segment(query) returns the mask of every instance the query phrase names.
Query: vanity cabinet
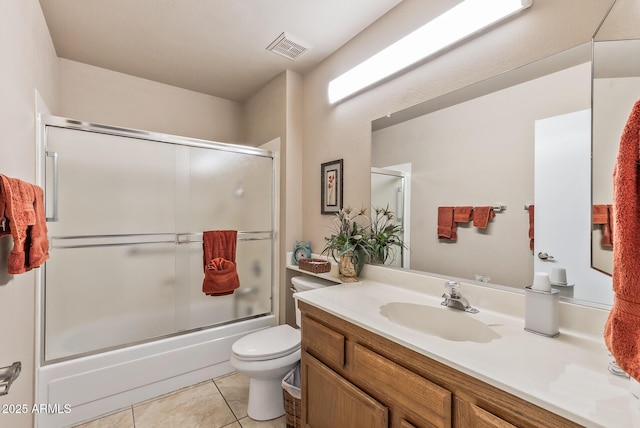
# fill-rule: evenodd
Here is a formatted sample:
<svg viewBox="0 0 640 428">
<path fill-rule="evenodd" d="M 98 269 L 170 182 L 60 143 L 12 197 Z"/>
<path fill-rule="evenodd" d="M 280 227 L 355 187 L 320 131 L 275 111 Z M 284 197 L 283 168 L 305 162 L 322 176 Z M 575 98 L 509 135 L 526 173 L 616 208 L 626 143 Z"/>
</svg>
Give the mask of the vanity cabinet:
<svg viewBox="0 0 640 428">
<path fill-rule="evenodd" d="M 454 420 L 456 420 L 456 426 L 463 427 L 490 428 L 514 428 L 514 425 L 500 418 L 493 414 L 486 411 L 479 407 L 454 396 L 455 412 Z"/>
<path fill-rule="evenodd" d="M 580 426 L 566 419 L 418 353 L 301 301 L 298 305 L 302 311 L 302 350 L 301 373 L 303 426 L 308 428 L 433 427 L 479 428 L 540 427 L 576 427 Z"/>
<path fill-rule="evenodd" d="M 318 404 L 307 407 L 305 418 L 305 426 L 316 428 L 333 428 L 341 426 L 350 427 L 360 427 L 383 428 L 388 427 L 389 409 L 333 371 L 309 354 L 305 353 L 303 360 L 305 385 L 312 385 L 312 388 L 305 389 L 306 400 Z"/>
</svg>

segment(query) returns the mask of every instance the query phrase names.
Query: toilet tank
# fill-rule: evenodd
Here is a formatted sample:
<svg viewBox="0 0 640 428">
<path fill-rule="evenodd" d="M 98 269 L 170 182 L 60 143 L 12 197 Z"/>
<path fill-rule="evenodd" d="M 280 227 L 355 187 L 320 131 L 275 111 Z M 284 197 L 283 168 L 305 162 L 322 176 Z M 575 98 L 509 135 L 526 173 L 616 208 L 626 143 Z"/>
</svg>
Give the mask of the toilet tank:
<svg viewBox="0 0 640 428">
<path fill-rule="evenodd" d="M 296 325 L 301 326 L 301 313 L 298 307 L 298 302 L 296 298 L 296 293 L 334 285 L 335 283 L 330 281 L 319 278 L 313 276 L 305 275 L 297 276 L 291 278 L 291 282 L 294 290 L 294 295 L 296 314 Z"/>
</svg>

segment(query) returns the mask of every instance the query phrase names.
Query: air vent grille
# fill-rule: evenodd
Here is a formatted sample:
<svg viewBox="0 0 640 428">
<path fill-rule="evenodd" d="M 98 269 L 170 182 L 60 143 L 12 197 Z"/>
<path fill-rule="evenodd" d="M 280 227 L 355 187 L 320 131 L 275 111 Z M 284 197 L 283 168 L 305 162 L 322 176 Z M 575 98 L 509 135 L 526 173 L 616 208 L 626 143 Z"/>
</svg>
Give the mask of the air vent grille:
<svg viewBox="0 0 640 428">
<path fill-rule="evenodd" d="M 294 41 L 290 36 L 285 33 L 283 33 L 267 47 L 267 50 L 278 54 L 287 58 L 291 60 L 295 60 L 310 48 L 304 46 L 304 44 L 298 41 Z"/>
</svg>

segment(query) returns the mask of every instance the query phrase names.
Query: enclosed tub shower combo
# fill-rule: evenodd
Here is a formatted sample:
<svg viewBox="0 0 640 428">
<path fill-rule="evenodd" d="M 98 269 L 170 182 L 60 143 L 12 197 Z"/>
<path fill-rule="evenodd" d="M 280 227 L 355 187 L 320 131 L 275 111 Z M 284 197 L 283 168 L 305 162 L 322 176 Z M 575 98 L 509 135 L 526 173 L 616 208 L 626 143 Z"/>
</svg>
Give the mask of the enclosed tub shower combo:
<svg viewBox="0 0 640 428">
<path fill-rule="evenodd" d="M 59 426 L 79 422 L 194 383 L 230 372 L 231 344 L 251 331 L 275 325 L 273 294 L 276 271 L 275 195 L 276 171 L 274 154 L 268 150 L 100 125 L 56 117 L 42 117 L 41 126 L 40 183 L 45 190 L 46 210 L 50 244 L 50 259 L 40 272 L 38 295 L 38 349 L 36 403 L 69 405 L 72 411 L 37 416 L 38 427 Z M 231 294 L 211 297 L 203 293 L 203 232 L 213 230 L 237 230 L 236 265 L 241 286 Z"/>
</svg>

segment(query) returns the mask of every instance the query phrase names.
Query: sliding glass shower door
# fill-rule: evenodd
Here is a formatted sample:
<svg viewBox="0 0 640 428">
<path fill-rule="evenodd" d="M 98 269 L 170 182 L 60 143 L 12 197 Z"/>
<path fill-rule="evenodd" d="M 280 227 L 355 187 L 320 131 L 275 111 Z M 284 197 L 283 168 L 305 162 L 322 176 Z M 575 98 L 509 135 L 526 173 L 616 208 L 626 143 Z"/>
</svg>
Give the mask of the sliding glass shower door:
<svg viewBox="0 0 640 428">
<path fill-rule="evenodd" d="M 110 128 L 108 133 L 87 124 L 70 129 L 68 120 L 52 117 L 46 127 L 45 187 L 51 257 L 44 267 L 44 360 L 49 361 L 128 345 L 172 334 L 215 325 L 271 312 L 273 233 L 273 160 L 269 152 L 248 148 L 184 139 Z M 201 290 L 203 276 L 202 231 L 222 229 L 238 230 L 237 263 L 241 286 L 234 294 L 220 297 L 205 296 Z"/>
</svg>

